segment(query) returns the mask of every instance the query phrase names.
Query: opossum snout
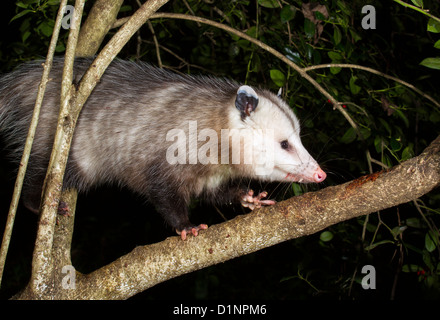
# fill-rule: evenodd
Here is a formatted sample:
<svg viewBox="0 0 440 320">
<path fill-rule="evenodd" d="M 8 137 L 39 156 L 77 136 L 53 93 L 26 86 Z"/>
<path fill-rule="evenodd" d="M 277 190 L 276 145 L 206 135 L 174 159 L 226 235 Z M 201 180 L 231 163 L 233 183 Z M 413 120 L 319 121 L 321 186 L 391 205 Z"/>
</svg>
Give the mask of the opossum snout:
<svg viewBox="0 0 440 320">
<path fill-rule="evenodd" d="M 319 183 L 325 180 L 327 175 L 322 169 L 318 167 L 318 169 L 314 172 L 313 177 L 314 181 L 317 183 Z"/>
</svg>

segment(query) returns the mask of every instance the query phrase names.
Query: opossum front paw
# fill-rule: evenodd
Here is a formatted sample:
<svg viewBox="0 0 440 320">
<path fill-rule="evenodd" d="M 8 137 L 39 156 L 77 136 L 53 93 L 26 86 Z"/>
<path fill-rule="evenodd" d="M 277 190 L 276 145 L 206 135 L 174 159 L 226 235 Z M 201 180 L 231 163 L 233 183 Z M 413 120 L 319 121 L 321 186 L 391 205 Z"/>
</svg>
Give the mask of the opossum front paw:
<svg viewBox="0 0 440 320">
<path fill-rule="evenodd" d="M 182 240 L 186 240 L 187 234 L 192 234 L 193 236 L 197 236 L 200 229 L 201 230 L 206 230 L 208 227 L 209 226 L 205 224 L 201 224 L 198 226 L 192 226 L 185 228 L 182 230 L 176 230 L 177 234 L 180 235 Z"/>
<path fill-rule="evenodd" d="M 262 192 L 256 196 L 254 196 L 254 190 L 250 190 L 241 198 L 240 202 L 241 202 L 242 206 L 250 208 L 252 210 L 259 208 L 264 205 L 268 206 L 269 205 L 273 205 L 277 202 L 273 200 L 260 200 L 263 198 L 267 197 L 267 193 L 266 191 Z"/>
</svg>

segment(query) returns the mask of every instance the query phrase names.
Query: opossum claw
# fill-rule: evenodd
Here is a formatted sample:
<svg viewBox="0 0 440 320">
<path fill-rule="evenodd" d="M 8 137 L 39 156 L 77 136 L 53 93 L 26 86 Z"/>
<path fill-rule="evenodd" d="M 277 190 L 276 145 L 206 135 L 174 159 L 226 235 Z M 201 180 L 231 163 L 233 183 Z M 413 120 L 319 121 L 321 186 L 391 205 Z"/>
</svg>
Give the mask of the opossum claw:
<svg viewBox="0 0 440 320">
<path fill-rule="evenodd" d="M 250 208 L 252 210 L 256 209 L 254 208 L 259 208 L 263 205 L 273 205 L 277 202 L 273 200 L 260 200 L 263 198 L 267 197 L 267 193 L 266 191 L 262 192 L 256 196 L 254 198 L 254 192 L 253 190 L 249 190 L 241 199 L 240 201 L 242 205 L 242 206 Z"/>
<path fill-rule="evenodd" d="M 193 236 L 197 236 L 200 229 L 201 230 L 206 230 L 208 227 L 209 226 L 205 224 L 201 224 L 198 226 L 192 226 L 185 228 L 182 230 L 176 230 L 177 234 L 180 235 L 182 240 L 186 240 L 187 234 L 192 234 Z"/>
<path fill-rule="evenodd" d="M 59 202 L 58 210 L 58 214 L 69 217 L 71 216 L 69 210 L 69 208 L 66 202 L 62 201 Z"/>
</svg>

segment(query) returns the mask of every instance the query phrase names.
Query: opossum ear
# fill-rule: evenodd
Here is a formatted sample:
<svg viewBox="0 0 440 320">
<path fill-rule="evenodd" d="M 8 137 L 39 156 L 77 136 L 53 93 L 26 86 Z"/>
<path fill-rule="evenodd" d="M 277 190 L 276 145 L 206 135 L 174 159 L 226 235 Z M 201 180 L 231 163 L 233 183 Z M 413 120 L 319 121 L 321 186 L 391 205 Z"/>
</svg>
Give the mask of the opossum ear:
<svg viewBox="0 0 440 320">
<path fill-rule="evenodd" d="M 277 94 L 277 95 L 280 99 L 282 95 L 282 87 L 280 87 Z"/>
<path fill-rule="evenodd" d="M 241 113 L 241 117 L 243 120 L 246 116 L 250 116 L 250 113 L 255 110 L 258 104 L 258 97 L 256 93 L 251 87 L 244 85 L 239 88 L 237 92 L 237 95 L 235 103 L 236 107 Z"/>
</svg>

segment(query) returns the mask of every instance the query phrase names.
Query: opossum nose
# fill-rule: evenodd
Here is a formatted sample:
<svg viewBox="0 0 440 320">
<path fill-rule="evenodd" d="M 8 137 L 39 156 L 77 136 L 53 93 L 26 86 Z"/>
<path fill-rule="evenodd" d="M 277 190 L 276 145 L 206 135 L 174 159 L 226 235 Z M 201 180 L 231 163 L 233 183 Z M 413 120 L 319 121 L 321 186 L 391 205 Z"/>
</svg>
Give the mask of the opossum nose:
<svg viewBox="0 0 440 320">
<path fill-rule="evenodd" d="M 313 175 L 314 181 L 317 183 L 319 183 L 325 180 L 327 175 L 326 174 L 321 168 L 318 168 L 314 174 Z"/>
</svg>

